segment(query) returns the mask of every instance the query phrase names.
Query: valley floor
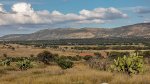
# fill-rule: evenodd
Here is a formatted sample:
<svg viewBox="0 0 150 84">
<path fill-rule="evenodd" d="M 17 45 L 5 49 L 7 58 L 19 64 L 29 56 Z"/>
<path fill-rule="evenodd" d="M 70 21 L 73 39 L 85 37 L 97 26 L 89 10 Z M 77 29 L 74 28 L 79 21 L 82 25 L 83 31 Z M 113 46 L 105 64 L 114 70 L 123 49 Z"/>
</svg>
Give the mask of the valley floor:
<svg viewBox="0 0 150 84">
<path fill-rule="evenodd" d="M 133 75 L 132 77 L 122 73 L 114 73 L 107 71 L 102 71 L 95 69 L 90 68 L 85 62 L 79 61 L 80 62 L 76 62 L 73 68 L 68 69 L 64 70 L 62 69 L 58 66 L 54 64 L 52 65 L 45 65 L 41 63 L 35 62 L 33 63 L 34 67 L 30 69 L 23 71 L 17 69 L 15 64 L 10 64 L 12 65 L 7 67 L 3 66 L 0 66 L 0 84 L 99 84 L 103 83 L 114 84 L 150 84 L 150 64 L 146 65 L 145 69 L 146 69 L 145 73 L 137 75 Z M 33 54 L 35 56 L 42 51 L 45 50 L 51 51 L 53 53 L 58 53 L 59 55 L 70 56 L 75 56 L 82 52 L 80 51 L 75 50 L 73 51 L 68 51 L 70 50 L 63 51 L 59 49 L 53 49 L 47 48 L 49 49 L 34 48 L 30 46 L 14 45 L 11 46 L 15 47 L 15 50 L 12 50 L 8 48 L 4 48 L 8 46 L 6 46 L 0 45 L 0 57 L 2 57 L 3 59 L 4 54 L 7 54 L 7 56 L 14 57 L 29 57 Z M 87 52 L 91 51 L 92 52 L 96 52 L 98 51 L 90 50 L 89 51 L 85 51 Z M 134 52 L 133 50 L 129 50 L 127 51 Z"/>
</svg>

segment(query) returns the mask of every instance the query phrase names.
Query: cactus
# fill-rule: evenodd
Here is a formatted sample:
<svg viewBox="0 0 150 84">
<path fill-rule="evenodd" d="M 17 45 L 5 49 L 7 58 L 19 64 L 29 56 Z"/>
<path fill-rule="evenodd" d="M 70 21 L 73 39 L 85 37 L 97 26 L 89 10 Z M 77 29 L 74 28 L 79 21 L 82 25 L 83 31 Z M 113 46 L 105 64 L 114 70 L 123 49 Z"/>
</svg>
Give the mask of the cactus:
<svg viewBox="0 0 150 84">
<path fill-rule="evenodd" d="M 143 72 L 143 67 L 144 63 L 143 58 L 142 56 L 127 56 L 129 57 L 125 56 L 124 57 L 120 58 L 122 57 L 118 57 L 118 59 L 114 59 L 114 61 L 113 65 L 111 65 L 112 72 L 113 71 L 123 72 L 128 74 L 130 74 L 128 75 L 137 74 Z"/>
<path fill-rule="evenodd" d="M 1 60 L 0 63 L 0 65 L 6 66 L 10 66 L 11 60 L 12 59 L 4 59 L 6 60 Z"/>
<path fill-rule="evenodd" d="M 27 59 L 23 59 L 22 61 L 18 61 L 17 63 L 17 67 L 18 66 L 20 70 L 26 70 L 30 68 L 32 68 L 32 66 L 31 61 Z"/>
</svg>

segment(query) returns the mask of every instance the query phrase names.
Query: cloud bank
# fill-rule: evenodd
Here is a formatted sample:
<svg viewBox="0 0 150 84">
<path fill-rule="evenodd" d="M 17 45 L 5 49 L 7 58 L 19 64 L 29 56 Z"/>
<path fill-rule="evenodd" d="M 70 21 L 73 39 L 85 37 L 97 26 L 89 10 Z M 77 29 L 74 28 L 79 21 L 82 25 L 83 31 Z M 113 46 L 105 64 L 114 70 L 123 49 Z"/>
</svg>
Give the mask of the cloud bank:
<svg viewBox="0 0 150 84">
<path fill-rule="evenodd" d="M 3 7 L 3 4 L 0 4 L 0 25 L 8 25 L 25 24 L 58 24 L 62 23 L 67 24 L 98 24 L 103 23 L 117 19 L 126 18 L 127 18 L 127 14 L 124 13 L 117 9 L 112 7 L 108 8 L 96 8 L 92 10 L 88 10 L 84 9 L 80 11 L 76 14 L 74 13 L 70 13 L 64 14 L 60 12 L 55 10 L 51 12 L 50 12 L 46 10 L 35 11 L 32 7 L 31 4 L 22 2 L 23 3 L 18 3 L 14 4 L 11 8 L 11 12 L 7 12 Z"/>
</svg>

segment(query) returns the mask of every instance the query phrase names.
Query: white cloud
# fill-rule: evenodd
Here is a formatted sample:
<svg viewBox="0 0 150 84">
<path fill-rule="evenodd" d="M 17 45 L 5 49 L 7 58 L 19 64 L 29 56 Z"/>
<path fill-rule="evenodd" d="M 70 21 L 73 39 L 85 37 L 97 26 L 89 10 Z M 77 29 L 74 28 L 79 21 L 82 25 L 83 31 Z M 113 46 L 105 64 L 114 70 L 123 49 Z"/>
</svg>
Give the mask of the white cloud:
<svg viewBox="0 0 150 84">
<path fill-rule="evenodd" d="M 0 4 L 0 12 L 2 13 L 6 12 L 5 11 L 3 7 L 3 4 Z"/>
<path fill-rule="evenodd" d="M 100 19 L 112 19 L 125 18 L 127 17 L 127 15 L 122 13 L 122 12 L 115 8 L 111 7 L 109 8 L 95 8 L 95 9 L 91 11 L 89 10 L 85 10 L 85 9 L 81 11 L 80 12 L 81 15 L 87 18 L 91 18 Z"/>
<path fill-rule="evenodd" d="M 96 19 L 92 20 L 83 20 L 76 23 L 83 24 L 91 24 L 96 23 L 94 24 L 101 23 L 105 23 L 105 21 L 99 19 Z"/>
<path fill-rule="evenodd" d="M 21 2 L 23 3 L 18 3 L 13 5 L 12 7 L 12 11 L 16 13 L 19 13 L 28 15 L 29 13 L 29 15 L 33 13 L 34 13 L 34 11 L 31 6 L 31 4 L 25 3 Z"/>
<path fill-rule="evenodd" d="M 123 13 L 117 9 L 112 7 L 108 8 L 96 8 L 93 10 L 88 10 L 84 9 L 80 11 L 79 10 L 79 14 L 71 13 L 64 14 L 60 12 L 55 10 L 55 11 L 50 12 L 46 10 L 38 11 L 34 11 L 34 10 L 31 5 L 32 4 L 26 3 L 17 3 L 13 5 L 11 9 L 12 9 L 12 12 L 5 12 L 4 8 L 3 10 L 3 5 L 0 5 L 0 25 L 7 25 L 24 24 L 57 24 L 61 23 L 68 24 L 68 23 L 73 24 L 81 24 L 96 23 L 96 24 L 100 23 L 104 23 L 108 21 L 114 20 L 115 19 L 126 18 L 127 16 L 128 15 Z"/>
</svg>

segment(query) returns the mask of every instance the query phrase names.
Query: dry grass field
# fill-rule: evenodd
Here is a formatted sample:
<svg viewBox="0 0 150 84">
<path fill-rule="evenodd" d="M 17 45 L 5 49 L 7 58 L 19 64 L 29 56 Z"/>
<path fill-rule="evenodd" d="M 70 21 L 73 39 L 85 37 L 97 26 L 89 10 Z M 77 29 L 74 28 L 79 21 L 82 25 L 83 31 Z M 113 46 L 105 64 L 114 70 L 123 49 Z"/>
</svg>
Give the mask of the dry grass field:
<svg viewBox="0 0 150 84">
<path fill-rule="evenodd" d="M 74 67 L 70 69 L 64 70 L 62 69 L 56 65 L 45 65 L 41 63 L 35 62 L 33 63 L 34 67 L 33 68 L 23 71 L 20 70 L 15 67 L 16 65 L 14 64 L 10 64 L 12 65 L 7 67 L 3 66 L 0 66 L 0 84 L 100 84 L 104 83 L 113 84 L 150 84 L 150 65 L 146 65 L 145 70 L 146 70 L 145 73 L 137 75 L 134 75 L 131 77 L 125 74 L 121 73 L 114 73 L 106 71 L 102 71 L 90 68 L 88 65 L 83 62 L 75 63 Z M 7 54 L 8 56 L 15 57 L 26 57 L 32 55 L 30 54 L 36 55 L 44 50 L 47 50 L 53 52 L 51 53 L 56 53 L 60 55 L 69 56 L 73 56 L 77 55 L 82 51 L 71 51 L 69 50 L 63 51 L 59 49 L 55 49 L 49 48 L 45 49 L 39 48 L 35 48 L 31 46 L 13 45 L 11 43 L 11 46 L 15 47 L 15 50 L 9 49 L 5 46 L 4 48 L 4 45 L 0 45 L 0 56 L 3 57 L 3 54 Z M 93 50 L 89 52 L 99 52 L 101 51 L 96 51 Z M 84 51 L 87 52 L 89 51 Z M 132 52 L 134 51 L 129 51 Z"/>
<path fill-rule="evenodd" d="M 17 57 L 27 57 L 33 54 L 34 55 L 36 56 L 39 52 L 41 52 L 45 50 L 47 50 L 53 53 L 56 53 L 60 55 L 69 56 L 74 56 L 78 54 L 78 52 L 68 51 L 63 51 L 59 49 L 46 48 L 46 49 L 39 48 L 35 48 L 31 46 L 25 46 L 12 44 L 8 44 L 10 45 L 16 48 L 15 49 L 15 50 L 10 49 L 6 46 L 2 45 L 0 45 L 0 56 L 3 56 L 3 54 L 7 54 L 8 56 Z"/>
<path fill-rule="evenodd" d="M 0 43 L 0 57 L 4 56 L 3 55 L 3 54 L 7 54 L 8 56 L 15 57 L 27 57 L 32 55 L 36 56 L 39 52 L 41 52 L 45 50 L 49 51 L 55 54 L 55 53 L 60 55 L 61 56 L 74 56 L 78 55 L 82 52 L 85 53 L 83 52 L 87 53 L 86 52 L 90 53 L 99 52 L 105 51 L 109 52 L 113 51 L 122 52 L 127 52 L 125 51 L 131 52 L 131 53 L 135 51 L 136 50 L 71 50 L 70 47 L 74 47 L 72 46 L 60 46 L 60 47 L 59 49 L 47 48 L 43 49 L 41 48 L 37 48 L 30 46 L 26 46 L 14 44 L 8 44 L 10 45 L 16 48 L 14 49 L 16 50 L 9 49 L 8 46 L 2 45 Z M 64 51 L 64 47 L 68 47 L 69 49 L 65 49 Z M 94 45 L 89 45 L 92 46 Z"/>
<path fill-rule="evenodd" d="M 96 70 L 90 68 L 86 65 L 82 64 L 76 64 L 73 68 L 65 70 L 63 70 L 57 66 L 56 65 L 46 66 L 39 66 L 35 68 L 30 69 L 26 71 L 20 71 L 12 67 L 9 67 L 2 69 L 2 66 L 0 69 L 0 84 L 99 84 L 103 83 L 116 84 L 150 84 L 150 72 L 145 73 L 140 75 L 133 75 L 133 77 L 129 77 L 128 75 L 120 73 L 114 73 L 102 71 Z M 6 72 L 2 71 L 5 69 Z M 17 71 L 14 71 L 15 70 Z"/>
</svg>

